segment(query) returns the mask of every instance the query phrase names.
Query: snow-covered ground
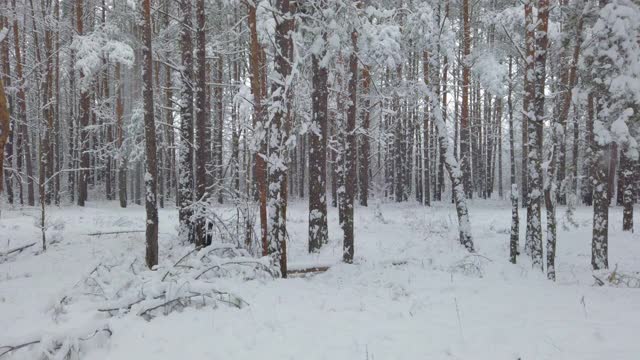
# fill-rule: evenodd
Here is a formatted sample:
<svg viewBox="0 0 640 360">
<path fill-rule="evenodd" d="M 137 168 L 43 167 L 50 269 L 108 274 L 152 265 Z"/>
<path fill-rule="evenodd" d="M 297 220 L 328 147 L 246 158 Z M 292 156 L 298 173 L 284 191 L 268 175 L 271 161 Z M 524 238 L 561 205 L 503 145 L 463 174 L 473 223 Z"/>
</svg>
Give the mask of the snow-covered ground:
<svg viewBox="0 0 640 360">
<path fill-rule="evenodd" d="M 356 207 L 356 259 L 353 265 L 340 264 L 342 240 L 335 209 L 330 209 L 330 241 L 318 255 L 307 255 L 307 202 L 296 202 L 288 208 L 289 258 L 290 266 L 333 265 L 326 273 L 287 279 L 220 279 L 216 288 L 241 296 L 249 305 L 240 309 L 230 306 L 191 308 L 146 320 L 132 313 L 111 317 L 97 310 L 100 298 L 65 307 L 59 304 L 79 295 L 79 285 L 97 265 L 136 257 L 143 263 L 145 233 L 134 233 L 88 236 L 92 232 L 144 229 L 144 208 L 135 205 L 121 210 L 116 203 L 90 203 L 86 208 L 68 207 L 50 209 L 49 240 L 56 242 L 41 254 L 38 245 L 0 260 L 0 345 L 15 345 L 32 339 L 46 341 L 66 333 L 70 340 L 85 337 L 104 324 L 112 331 L 112 337 L 97 336 L 81 346 L 80 359 L 334 359 L 467 359 L 471 360 L 528 359 L 640 359 L 640 288 L 595 286 L 590 268 L 591 208 L 579 208 L 575 215 L 577 229 L 564 219 L 564 207 L 557 210 L 560 221 L 557 263 L 558 282 L 552 284 L 521 255 L 518 265 L 508 263 L 510 208 L 508 202 L 480 201 L 470 203 L 470 214 L 477 255 L 468 255 L 458 244 L 454 206 L 443 202 L 429 209 L 416 204 L 378 204 L 374 201 L 369 208 Z M 621 209 L 610 209 L 610 264 L 624 274 L 637 275 L 640 270 L 640 236 L 621 232 Z M 0 220 L 0 253 L 40 239 L 39 229 L 34 225 L 38 209 L 3 209 Z M 176 241 L 177 210 L 164 208 L 160 212 L 161 265 L 168 247 L 185 252 Z M 33 347 L 9 353 L 0 359 L 34 359 Z M 525 237 L 521 226 L 521 245 Z"/>
</svg>

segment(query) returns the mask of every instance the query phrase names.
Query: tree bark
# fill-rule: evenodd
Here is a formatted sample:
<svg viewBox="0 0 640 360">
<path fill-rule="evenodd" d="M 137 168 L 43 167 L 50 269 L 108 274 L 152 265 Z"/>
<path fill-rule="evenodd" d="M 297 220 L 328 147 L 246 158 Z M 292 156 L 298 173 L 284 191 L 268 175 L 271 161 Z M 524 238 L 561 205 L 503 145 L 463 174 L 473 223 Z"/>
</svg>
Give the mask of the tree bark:
<svg viewBox="0 0 640 360">
<path fill-rule="evenodd" d="M 264 115 L 262 103 L 262 99 L 266 94 L 266 85 L 263 80 L 262 72 L 262 68 L 264 64 L 263 52 L 259 43 L 257 29 L 257 15 L 256 2 L 248 2 L 248 23 L 250 31 L 250 49 L 251 87 L 253 98 L 254 109 L 253 120 L 254 133 L 264 131 Z M 268 234 L 267 203 L 267 192 L 266 163 L 265 158 L 267 154 L 266 141 L 263 135 L 259 135 L 257 140 L 258 150 L 254 155 L 254 184 L 258 198 L 259 204 L 260 233 L 261 237 L 262 255 L 265 256 L 268 254 Z"/>
<path fill-rule="evenodd" d="M 508 96 L 507 102 L 509 121 L 509 133 L 510 155 L 510 182 L 511 188 L 510 195 L 512 212 L 510 236 L 510 262 L 516 264 L 519 251 L 519 209 L 518 202 L 519 198 L 517 181 L 516 176 L 516 167 L 514 131 L 513 110 L 513 101 L 512 97 L 513 93 L 513 78 L 512 71 L 513 59 L 510 55 L 509 60 L 509 73 Z"/>
<path fill-rule="evenodd" d="M 469 0 L 462 0 L 463 34 L 462 75 L 462 97 L 460 125 L 460 155 L 463 187 L 468 197 L 472 194 L 471 183 L 471 142 L 470 144 L 471 136 L 469 126 L 469 98 L 470 76 L 470 66 L 469 61 L 471 42 L 471 31 L 469 14 L 470 10 L 470 5 Z"/>
<path fill-rule="evenodd" d="M 157 197 L 157 156 L 153 90 L 152 28 L 150 6 L 150 0 L 143 0 L 142 6 L 143 16 L 143 25 L 142 38 L 143 46 L 142 50 L 143 60 L 143 99 L 145 144 L 147 167 L 147 171 L 144 177 L 146 190 L 145 195 L 146 223 L 146 264 L 151 269 L 158 264 L 158 220 Z"/>
<path fill-rule="evenodd" d="M 196 28 L 195 71 L 195 107 L 196 135 L 195 198 L 195 243 L 196 247 L 206 246 L 206 220 L 204 216 L 205 202 L 207 195 L 207 176 L 206 172 L 207 146 L 207 123 L 206 66 L 205 7 L 205 0 L 196 0 Z"/>
<path fill-rule="evenodd" d="M 328 125 L 327 107 L 328 101 L 328 88 L 327 84 L 328 70 L 326 66 L 319 64 L 326 54 L 326 50 L 317 55 L 312 55 L 313 86 L 312 95 L 312 125 L 309 134 L 309 236 L 308 252 L 317 252 L 328 240 L 326 189 L 326 164 Z"/>
<path fill-rule="evenodd" d="M 89 85 L 83 70 L 80 70 L 80 107 L 79 111 L 80 125 L 79 131 L 80 139 L 80 167 L 78 181 L 78 188 L 77 205 L 84 206 L 87 199 L 87 194 L 88 180 L 90 172 L 89 138 L 88 129 L 91 112 L 91 97 L 88 90 Z M 84 21 L 83 0 L 76 0 L 76 22 L 78 35 L 84 35 Z"/>
<path fill-rule="evenodd" d="M 269 129 L 268 194 L 269 236 L 268 247 L 268 253 L 272 256 L 274 263 L 279 264 L 282 278 L 287 276 L 286 240 L 287 235 L 286 220 L 286 196 L 283 191 L 286 180 L 287 159 L 286 144 L 288 136 L 287 112 L 289 108 L 289 91 L 291 70 L 290 53 L 290 30 L 292 30 L 292 21 L 291 5 L 289 0 L 276 0 L 274 17 L 276 21 L 275 36 L 275 46 L 273 78 L 271 87 L 272 99 L 270 114 Z"/>
<path fill-rule="evenodd" d="M 350 101 L 347 111 L 346 126 L 345 157 L 344 188 L 345 186 L 344 199 L 344 205 L 345 213 L 341 224 L 344 235 L 343 246 L 343 261 L 350 264 L 353 260 L 354 254 L 354 202 L 356 179 L 356 144 L 355 133 L 357 110 L 358 59 L 357 50 L 358 33 L 356 29 L 352 29 L 351 34 L 352 51 L 349 61 L 349 66 L 350 78 L 348 84 L 348 89 Z"/>
<path fill-rule="evenodd" d="M 179 217 L 180 222 L 179 233 L 180 238 L 191 243 L 195 243 L 195 230 L 192 221 L 193 210 L 192 206 L 194 193 L 194 170 L 193 166 L 194 154 L 193 113 L 193 62 L 192 19 L 192 0 L 181 0 L 180 5 L 182 16 L 182 22 L 180 32 L 181 58 L 182 72 L 181 70 L 180 107 L 181 124 L 180 129 L 179 168 L 178 190 L 180 194 Z"/>
</svg>

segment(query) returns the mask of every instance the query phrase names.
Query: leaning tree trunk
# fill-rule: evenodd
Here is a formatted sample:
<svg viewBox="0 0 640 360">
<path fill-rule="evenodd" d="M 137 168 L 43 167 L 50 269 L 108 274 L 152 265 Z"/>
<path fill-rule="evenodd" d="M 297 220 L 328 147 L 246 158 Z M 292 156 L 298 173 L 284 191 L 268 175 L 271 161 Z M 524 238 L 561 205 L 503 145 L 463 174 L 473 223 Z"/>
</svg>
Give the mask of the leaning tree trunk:
<svg viewBox="0 0 640 360">
<path fill-rule="evenodd" d="M 143 44 L 142 52 L 143 58 L 143 98 L 145 143 L 147 167 L 147 171 L 144 177 L 146 191 L 145 195 L 146 221 L 146 264 L 150 269 L 158 264 L 158 221 L 157 196 L 157 161 L 156 136 L 154 115 L 153 82 L 152 37 L 152 30 L 150 6 L 150 0 L 143 0 L 142 8 L 143 14 L 143 32 L 142 30 Z"/>
<path fill-rule="evenodd" d="M 470 225 L 469 217 L 463 180 L 463 174 L 457 160 L 453 155 L 453 151 L 449 143 L 448 133 L 441 113 L 439 98 L 430 93 L 428 97 L 430 102 L 431 114 L 436 127 L 437 134 L 440 147 L 445 153 L 445 165 L 451 180 L 456 209 L 459 224 L 459 239 L 461 244 L 470 252 L 474 252 L 474 245 Z"/>
</svg>

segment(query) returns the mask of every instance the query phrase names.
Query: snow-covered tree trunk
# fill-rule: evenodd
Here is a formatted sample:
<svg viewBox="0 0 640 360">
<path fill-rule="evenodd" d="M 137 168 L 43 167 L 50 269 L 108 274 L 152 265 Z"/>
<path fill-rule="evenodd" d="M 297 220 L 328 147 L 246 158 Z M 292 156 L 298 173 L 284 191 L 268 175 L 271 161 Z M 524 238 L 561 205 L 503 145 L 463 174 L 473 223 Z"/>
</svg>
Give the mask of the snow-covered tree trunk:
<svg viewBox="0 0 640 360">
<path fill-rule="evenodd" d="M 466 193 L 463 181 L 463 174 L 457 160 L 453 155 L 453 150 L 449 143 L 449 135 L 442 117 L 439 98 L 434 96 L 430 89 L 427 89 L 427 99 L 429 99 L 430 113 L 435 126 L 440 147 L 445 151 L 445 166 L 450 175 L 458 220 L 459 234 L 459 242 L 470 252 L 474 252 L 474 245 L 471 230 L 468 211 Z"/>
<path fill-rule="evenodd" d="M 637 149 L 633 149 L 627 142 L 623 148 L 620 155 L 622 186 L 619 191 L 623 193 L 623 199 L 622 203 L 623 207 L 623 231 L 629 231 L 633 232 L 633 209 L 635 200 L 634 189 L 633 165 L 638 159 L 638 154 Z M 636 118 L 640 119 L 637 115 Z"/>
<path fill-rule="evenodd" d="M 152 29 L 150 5 L 150 0 L 143 0 L 142 6 L 143 18 L 142 38 L 143 46 L 142 50 L 143 60 L 143 69 L 142 73 L 143 87 L 144 127 L 147 170 L 144 176 L 145 184 L 146 234 L 146 265 L 151 268 L 158 264 L 158 220 L 157 197 L 157 157 L 155 122 L 154 115 L 153 80 L 152 37 Z"/>
<path fill-rule="evenodd" d="M 196 11 L 195 15 L 196 19 L 195 33 L 196 38 L 195 61 L 195 75 L 193 84 L 195 85 L 195 146 L 196 144 L 195 163 L 195 226 L 194 230 L 195 242 L 196 247 L 204 246 L 206 241 L 206 220 L 203 213 L 207 194 L 207 180 L 206 167 L 209 150 L 207 146 L 209 138 L 207 132 L 207 109 L 208 105 L 206 93 L 207 86 L 206 81 L 206 45 L 205 28 L 206 24 L 205 9 L 205 0 L 196 0 Z"/>
<path fill-rule="evenodd" d="M 216 114 L 215 117 L 212 143 L 213 141 L 213 160 L 212 162 L 214 166 L 214 183 L 217 188 L 217 197 L 218 203 L 222 204 L 224 200 L 223 194 L 224 182 L 223 174 L 224 170 L 223 157 L 224 153 L 223 142 L 224 114 L 224 86 L 221 84 L 224 84 L 224 62 L 223 53 L 221 52 L 217 54 L 218 58 L 215 63 L 214 78 L 217 85 L 214 85 L 214 97 Z"/>
<path fill-rule="evenodd" d="M 86 75 L 82 69 L 80 71 L 80 111 L 79 116 L 80 122 L 78 132 L 79 132 L 80 152 L 80 167 L 78 179 L 78 188 L 77 205 L 84 206 L 87 199 L 87 190 L 90 164 L 89 149 L 89 136 L 88 132 L 89 120 L 91 113 L 91 97 L 89 93 L 89 81 L 85 80 Z M 84 35 L 84 19 L 83 0 L 76 0 L 76 20 L 77 32 L 80 36 Z"/>
<path fill-rule="evenodd" d="M 343 244 L 343 261 L 350 264 L 353 260 L 354 254 L 354 201 L 356 186 L 356 155 L 357 147 L 355 131 L 356 126 L 357 106 L 358 62 L 357 48 L 358 36 L 358 31 L 354 28 L 351 32 L 351 43 L 352 47 L 349 62 L 349 70 L 350 76 L 348 84 L 349 100 L 346 119 L 346 134 L 344 154 L 344 206 L 345 212 L 341 224 L 344 235 Z"/>
<path fill-rule="evenodd" d="M 461 165 L 463 188 L 467 195 L 471 195 L 472 191 L 471 184 L 471 134 L 469 124 L 469 111 L 470 67 L 468 56 L 470 56 L 471 40 L 470 9 L 470 0 L 463 0 L 462 5 L 463 31 L 462 42 L 462 98 L 460 124 L 460 161 Z"/>
<path fill-rule="evenodd" d="M 10 132 L 10 124 L 9 107 L 6 95 L 2 78 L 0 76 L 0 170 L 2 170 L 4 165 L 4 148 L 9 136 Z M 0 171 L 0 194 L 3 190 L 3 175 L 4 171 Z"/>
<path fill-rule="evenodd" d="M 429 100 L 427 96 L 425 103 L 423 113 L 423 129 L 422 151 L 423 153 L 422 158 L 423 163 L 422 168 L 423 192 L 422 205 L 431 206 L 431 174 L 430 153 L 429 149 L 431 144 L 430 142 L 431 136 L 430 131 L 431 125 L 429 113 Z M 423 50 L 423 80 L 426 85 L 429 85 L 429 54 L 427 50 Z"/>
<path fill-rule="evenodd" d="M 192 0 L 180 0 L 180 7 L 182 14 L 182 18 L 180 30 L 181 64 L 180 112 L 181 121 L 180 130 L 179 167 L 178 190 L 180 195 L 179 214 L 180 225 L 179 230 L 180 239 L 195 242 L 194 228 L 191 219 L 193 212 L 192 206 L 193 198 L 193 150 L 194 146 L 193 125 L 193 57 L 192 24 Z"/>
<path fill-rule="evenodd" d="M 328 242 L 326 190 L 326 170 L 328 123 L 328 88 L 327 84 L 328 76 L 327 65 L 321 63 L 326 54 L 325 49 L 318 54 L 312 54 L 313 87 L 312 96 L 312 122 L 309 134 L 309 243 L 308 251 L 313 252 L 318 251 L 322 245 Z M 326 38 L 324 32 L 322 38 Z"/>
<path fill-rule="evenodd" d="M 362 132 L 360 135 L 360 142 L 358 155 L 360 158 L 358 166 L 359 190 L 359 198 L 361 206 L 368 206 L 369 188 L 369 178 L 370 136 L 369 130 L 370 122 L 370 108 L 371 104 L 369 91 L 371 83 L 370 66 L 365 65 L 362 70 L 362 90 L 364 95 L 362 109 Z"/>
<path fill-rule="evenodd" d="M 541 206 L 543 194 L 542 173 L 543 122 L 545 114 L 545 96 L 546 64 L 546 56 L 548 44 L 548 32 L 549 0 L 538 0 L 538 14 L 535 35 L 535 62 L 534 67 L 535 73 L 533 114 L 528 118 L 529 132 L 529 154 L 528 158 L 529 176 L 529 201 L 527 205 L 527 236 L 529 240 L 533 266 L 543 270 L 543 250 L 542 239 Z"/>
<path fill-rule="evenodd" d="M 123 87 L 121 75 L 121 67 L 120 63 L 116 63 L 115 70 L 115 78 L 116 106 L 115 110 L 116 120 L 116 144 L 118 151 L 118 181 L 119 199 L 120 207 L 125 208 L 127 207 L 127 155 L 123 147 L 124 140 L 123 117 L 124 108 L 123 99 Z"/>
<path fill-rule="evenodd" d="M 265 158 L 267 155 L 267 149 L 264 137 L 264 123 L 263 98 L 266 94 L 266 87 L 262 73 L 262 69 L 264 62 L 264 53 L 261 48 L 258 38 L 257 25 L 257 10 L 255 0 L 247 3 L 248 9 L 248 24 L 250 32 L 250 53 L 251 89 L 253 97 L 253 104 L 254 108 L 253 119 L 254 136 L 258 148 L 254 155 L 254 189 L 258 197 L 259 205 L 260 233 L 261 237 L 262 255 L 265 257 L 268 253 L 267 189 L 266 168 Z"/>
<path fill-rule="evenodd" d="M 509 72 L 508 95 L 507 101 L 509 122 L 510 168 L 510 182 L 511 217 L 510 241 L 509 245 L 510 253 L 510 262 L 514 264 L 517 262 L 517 258 L 519 251 L 519 209 L 518 202 L 519 198 L 517 181 L 516 176 L 516 163 L 515 148 L 514 131 L 513 108 L 513 77 L 512 73 L 513 59 L 510 55 L 509 60 Z"/>
<path fill-rule="evenodd" d="M 274 18 L 276 23 L 273 78 L 271 89 L 271 102 L 269 110 L 269 119 L 268 144 L 269 148 L 268 167 L 268 226 L 269 234 L 268 253 L 272 256 L 275 263 L 279 264 L 282 277 L 287 277 L 286 240 L 287 236 L 286 219 L 286 199 L 282 191 L 286 180 L 287 160 L 287 154 L 286 150 L 288 137 L 287 115 L 289 98 L 289 91 L 291 71 L 291 63 L 289 57 L 290 36 L 292 17 L 289 0 L 277 0 L 274 9 Z"/>
</svg>

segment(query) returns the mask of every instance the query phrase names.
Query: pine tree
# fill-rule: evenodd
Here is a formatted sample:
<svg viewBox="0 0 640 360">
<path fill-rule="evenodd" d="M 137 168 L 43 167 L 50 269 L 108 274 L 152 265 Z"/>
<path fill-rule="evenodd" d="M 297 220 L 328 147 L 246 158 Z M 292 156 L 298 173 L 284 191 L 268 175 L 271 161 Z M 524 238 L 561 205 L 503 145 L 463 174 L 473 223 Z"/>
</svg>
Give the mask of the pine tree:
<svg viewBox="0 0 640 360">
<path fill-rule="evenodd" d="M 143 85 L 144 129 L 147 170 L 144 177 L 146 190 L 145 195 L 146 223 L 146 264 L 150 269 L 158 264 L 158 220 L 157 197 L 157 160 L 156 135 L 154 113 L 153 78 L 152 26 L 150 0 L 143 0 L 142 6 L 143 18 L 142 38 L 143 46 L 142 50 L 143 56 L 143 71 L 142 75 Z"/>
<path fill-rule="evenodd" d="M 327 52 L 323 50 L 318 54 L 312 54 L 313 87 L 312 98 L 312 122 L 309 137 L 309 245 L 309 252 L 318 251 L 322 245 L 328 242 L 327 208 L 326 197 L 326 173 L 328 122 L 328 89 L 327 85 L 328 77 L 328 69 L 323 60 Z M 319 36 L 326 40 L 326 33 L 322 32 Z"/>
<path fill-rule="evenodd" d="M 179 176 L 178 187 L 180 203 L 179 209 L 180 229 L 180 237 L 195 244 L 195 232 L 191 218 L 193 211 L 192 207 L 194 183 L 193 168 L 194 153 L 193 118 L 193 45 L 191 32 L 192 28 L 192 0 L 180 0 L 180 7 L 182 14 L 182 20 L 180 28 L 181 65 L 182 63 L 180 97 L 180 115 L 181 119 L 180 132 L 179 165 Z"/>
</svg>

